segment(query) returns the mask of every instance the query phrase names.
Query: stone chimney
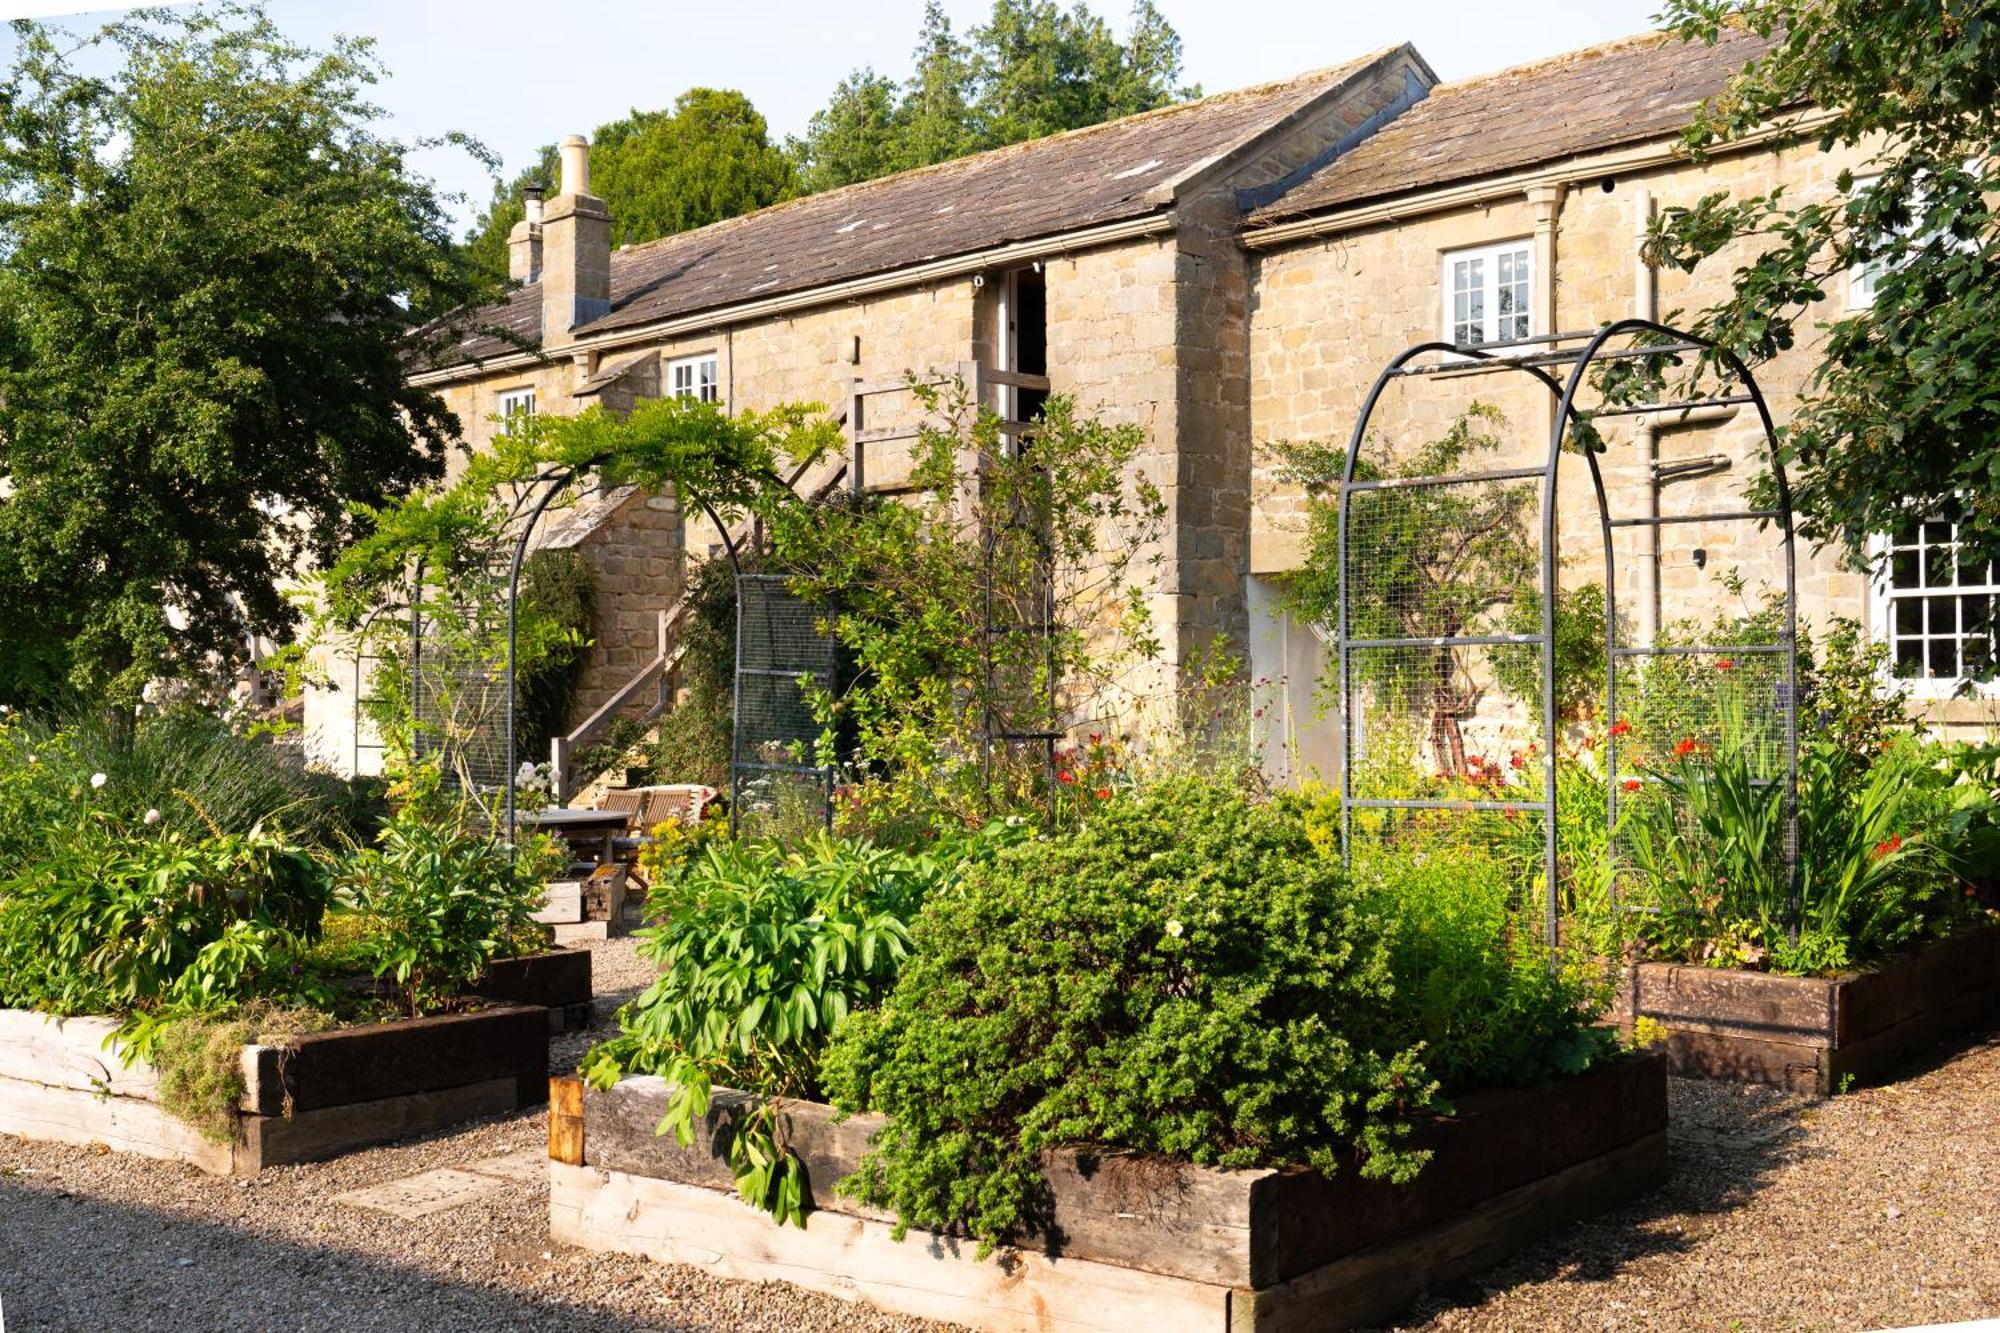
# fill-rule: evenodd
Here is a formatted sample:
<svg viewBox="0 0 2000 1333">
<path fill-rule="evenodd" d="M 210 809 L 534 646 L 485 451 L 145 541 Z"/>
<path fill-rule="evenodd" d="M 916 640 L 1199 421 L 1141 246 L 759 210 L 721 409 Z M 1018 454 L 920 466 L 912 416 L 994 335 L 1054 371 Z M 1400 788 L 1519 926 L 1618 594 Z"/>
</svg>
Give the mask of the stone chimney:
<svg viewBox="0 0 2000 1333">
<path fill-rule="evenodd" d="M 610 216 L 603 201 L 589 194 L 587 141 L 580 135 L 570 135 L 561 142 L 561 191 L 546 204 L 542 221 L 542 348 L 555 349 L 573 341 L 572 329 L 610 313 Z"/>
<path fill-rule="evenodd" d="M 508 238 L 510 280 L 522 283 L 534 283 L 540 279 L 543 266 L 543 186 L 534 183 L 523 190 L 526 212 L 524 220 L 513 227 Z"/>
</svg>

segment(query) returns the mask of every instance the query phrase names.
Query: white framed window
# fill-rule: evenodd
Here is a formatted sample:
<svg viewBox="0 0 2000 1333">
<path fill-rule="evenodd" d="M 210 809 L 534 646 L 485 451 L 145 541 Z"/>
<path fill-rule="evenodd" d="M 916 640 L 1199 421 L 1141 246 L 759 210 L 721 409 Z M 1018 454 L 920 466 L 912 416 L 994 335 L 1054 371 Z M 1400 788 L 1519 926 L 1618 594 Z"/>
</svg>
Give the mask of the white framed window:
<svg viewBox="0 0 2000 1333">
<path fill-rule="evenodd" d="M 1997 659 L 1995 615 L 2000 605 L 2000 569 L 1961 552 L 1955 523 L 1933 520 L 1877 540 L 1873 614 L 1875 634 L 1889 648 L 1888 671 L 1920 698 L 1947 698 L 1959 693 L 1963 682 L 1991 676 Z M 1978 686 L 1983 694 L 1993 691 L 1990 681 Z"/>
<path fill-rule="evenodd" d="M 718 359 L 713 353 L 670 360 L 667 364 L 669 395 L 676 398 L 695 398 L 703 402 L 717 402 L 719 397 Z"/>
<path fill-rule="evenodd" d="M 504 420 L 518 414 L 533 416 L 536 409 L 535 391 L 531 388 L 503 392 L 498 395 L 497 404 L 497 414 Z"/>
<path fill-rule="evenodd" d="M 1888 257 L 1878 257 L 1853 263 L 1848 270 L 1848 310 L 1859 310 L 1872 307 L 1881 281 L 1892 265 Z M 1917 221 L 1930 207 L 1929 193 L 1919 184 L 1912 192 L 1908 202 L 1913 216 L 1911 221 L 1893 232 L 1897 239 L 1925 245 L 1946 238 L 1938 231 L 1920 232 Z M 1853 178 L 1851 192 L 1857 195 L 1875 185 L 1881 177 L 1877 174 Z M 1972 159 L 1963 164 L 1965 172 L 1977 176 L 1981 169 L 1980 159 Z M 1948 241 L 1951 248 L 1976 249 L 1977 241 Z"/>
<path fill-rule="evenodd" d="M 1880 280 L 1887 270 L 1887 261 L 1881 257 L 1851 264 L 1848 273 L 1847 308 L 1852 311 L 1872 307 Z M 1880 177 L 1872 176 L 1854 178 L 1852 189 L 1857 194 L 1870 188 Z"/>
<path fill-rule="evenodd" d="M 1460 347 L 1534 337 L 1532 315 L 1533 243 L 1529 239 L 1446 252 L 1442 264 L 1443 330 L 1445 339 Z"/>
</svg>

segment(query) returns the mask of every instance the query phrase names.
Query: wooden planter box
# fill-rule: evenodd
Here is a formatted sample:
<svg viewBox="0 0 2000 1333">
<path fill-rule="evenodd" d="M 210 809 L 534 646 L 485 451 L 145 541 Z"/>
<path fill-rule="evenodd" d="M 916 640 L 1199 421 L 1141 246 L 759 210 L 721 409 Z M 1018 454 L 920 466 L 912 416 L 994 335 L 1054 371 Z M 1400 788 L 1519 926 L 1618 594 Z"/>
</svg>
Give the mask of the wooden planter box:
<svg viewBox="0 0 2000 1333">
<path fill-rule="evenodd" d="M 660 1079 L 632 1078 L 601 1094 L 567 1078 L 554 1082 L 551 1107 L 551 1232 L 562 1243 L 696 1265 L 731 1278 L 790 1282 L 904 1313 L 996 1330 L 1143 1330 L 1147 1333 L 1275 1333 L 1363 1326 L 1394 1314 L 1421 1292 L 1492 1265 L 1542 1233 L 1652 1189 L 1667 1175 L 1665 1062 L 1647 1053 L 1544 1088 L 1481 1093 L 1462 1099 L 1456 1117 L 1422 1124 L 1414 1137 L 1436 1154 L 1415 1182 L 1402 1187 L 1299 1170 L 1220 1170 L 1073 1151 L 1053 1156 L 1045 1169 L 1054 1197 L 1053 1234 L 1026 1248 L 976 1261 L 971 1242 L 914 1230 L 895 1242 L 887 1215 L 835 1196 L 833 1183 L 854 1170 L 881 1118 L 860 1115 L 838 1124 L 824 1105 L 789 1103 L 788 1140 L 806 1164 L 818 1206 L 803 1229 L 779 1225 L 738 1201 L 714 1131 L 750 1099 L 721 1091 L 703 1132 L 689 1150 L 655 1133 L 668 1097 Z"/>
<path fill-rule="evenodd" d="M 1873 970 L 1828 978 L 1796 978 L 1756 972 L 1656 963 L 1628 968 L 1609 1016 L 1628 1031 L 1636 1017 L 1648 1017 L 1668 1030 L 1663 1046 L 1675 1075 L 1765 1083 L 1809 1095 L 1829 1095 L 1850 1084 L 1878 1079 L 1927 1047 L 1972 1030 L 2000 1010 L 2000 926 L 1988 925 L 1956 935 Z"/>
<path fill-rule="evenodd" d="M 320 1159 L 484 1115 L 510 1112 L 539 1102 L 547 1092 L 549 1011 L 540 1007 L 496 1003 L 476 1012 L 360 1026 L 301 1037 L 291 1047 L 245 1046 L 241 1054 L 245 1086 L 236 1141 L 217 1145 L 160 1106 L 158 1073 L 143 1061 L 127 1068 L 108 1039 L 118 1024 L 109 1018 L 56 1019 L 28 1011 L 0 1010 L 0 1132 L 29 1139 L 103 1146 L 151 1157 L 190 1162 L 211 1173 L 249 1175 L 269 1166 Z"/>
<path fill-rule="evenodd" d="M 470 993 L 484 998 L 548 1009 L 551 1032 L 582 1030 L 593 1022 L 592 956 L 586 948 L 556 950 L 492 962 Z"/>
</svg>

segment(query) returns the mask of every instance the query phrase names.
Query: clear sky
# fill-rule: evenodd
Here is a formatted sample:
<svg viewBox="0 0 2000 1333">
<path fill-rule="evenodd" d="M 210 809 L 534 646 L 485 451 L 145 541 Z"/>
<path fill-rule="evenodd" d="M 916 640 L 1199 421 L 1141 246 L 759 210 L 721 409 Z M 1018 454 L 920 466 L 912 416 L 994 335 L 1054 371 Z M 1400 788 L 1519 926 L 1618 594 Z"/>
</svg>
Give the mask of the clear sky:
<svg viewBox="0 0 2000 1333">
<path fill-rule="evenodd" d="M 690 85 L 733 87 L 747 92 L 779 136 L 799 133 L 844 73 L 865 64 L 895 78 L 906 75 L 924 0 L 702 0 L 267 0 L 268 11 L 291 36 L 318 45 L 337 32 L 373 37 L 390 76 L 376 91 L 392 133 L 406 139 L 464 130 L 502 157 L 509 175 L 530 161 L 537 147 L 640 108 L 661 108 Z M 1348 0 L 1154 0 L 1183 38 L 1186 76 L 1210 93 L 1281 78 L 1409 40 L 1447 81 L 1647 30 L 1661 0 L 1433 0 L 1409 4 Z M 462 154 L 440 152 L 420 162 L 445 188 L 470 197 L 460 213 L 469 218 L 489 194 L 485 170 Z M 0 17 L 75 13 L 78 0 L 0 0 Z M 945 7 L 960 31 L 982 21 L 991 0 L 946 0 Z M 1092 7 L 1123 30 L 1125 0 L 1093 0 Z M 55 21 L 94 27 L 106 14 Z"/>
</svg>

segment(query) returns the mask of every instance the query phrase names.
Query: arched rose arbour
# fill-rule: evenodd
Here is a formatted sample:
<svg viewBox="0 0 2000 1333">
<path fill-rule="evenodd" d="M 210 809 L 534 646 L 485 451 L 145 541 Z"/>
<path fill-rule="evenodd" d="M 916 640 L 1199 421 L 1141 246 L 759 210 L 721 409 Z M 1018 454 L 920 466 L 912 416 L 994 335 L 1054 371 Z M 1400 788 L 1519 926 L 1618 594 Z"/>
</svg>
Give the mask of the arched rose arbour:
<svg viewBox="0 0 2000 1333">
<path fill-rule="evenodd" d="M 1645 319 L 1625 319 L 1597 329 L 1477 346 L 1422 342 L 1394 357 L 1375 380 L 1353 429 L 1338 487 L 1339 614 L 1334 637 L 1339 685 L 1343 856 L 1387 844 L 1445 849 L 1467 841 L 1502 847 L 1539 871 L 1548 939 L 1560 936 L 1565 896 L 1592 890 L 1627 910 L 1646 910 L 1645 895 L 1630 873 L 1621 896 L 1621 803 L 1667 799 L 1674 763 L 1694 753 L 1747 752 L 1754 787 L 1783 786 L 1773 849 L 1796 923 L 1798 698 L 1795 546 L 1789 494 L 1770 412 L 1748 366 L 1704 338 Z M 1781 576 L 1760 613 L 1726 617 L 1687 593 L 1636 634 L 1620 611 L 1619 545 L 1629 529 L 1647 562 L 1681 533 L 1736 535 L 1735 549 L 1773 558 Z M 1702 508 L 1715 488 L 1696 488 L 1688 508 L 1660 513 L 1660 480 L 1670 474 L 1628 445 L 1606 445 L 1603 428 L 1624 417 L 1644 427 L 1708 428 L 1745 407 L 1755 410 L 1772 502 Z M 1549 393 L 1551 427 L 1544 442 L 1513 438 L 1498 412 L 1471 405 L 1439 438 L 1403 448 L 1383 439 L 1383 426 L 1433 419 L 1455 380 L 1526 376 Z M 1560 593 L 1599 579 L 1605 594 L 1601 646 L 1583 653 L 1590 670 L 1579 674 L 1575 631 L 1559 614 Z M 1587 473 L 1597 535 L 1580 540 L 1561 523 L 1564 471 Z M 1405 414 L 1383 409 L 1390 392 L 1432 400 Z M 1730 628 L 1718 642 L 1690 627 L 1703 617 Z M 1607 486 L 1618 467 L 1636 469 L 1639 485 Z"/>
</svg>

